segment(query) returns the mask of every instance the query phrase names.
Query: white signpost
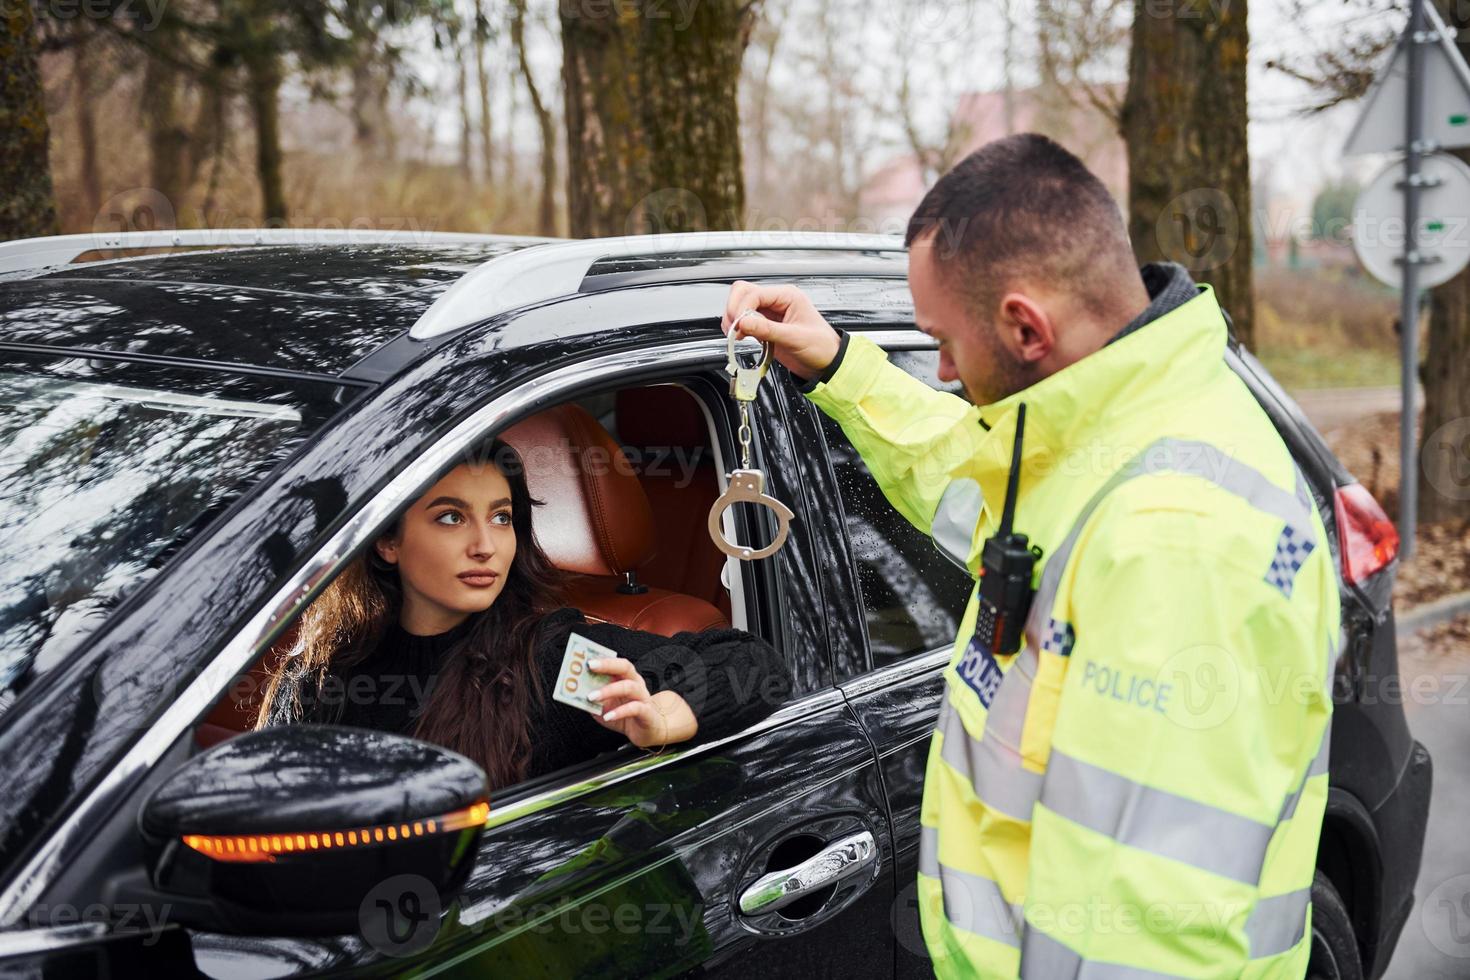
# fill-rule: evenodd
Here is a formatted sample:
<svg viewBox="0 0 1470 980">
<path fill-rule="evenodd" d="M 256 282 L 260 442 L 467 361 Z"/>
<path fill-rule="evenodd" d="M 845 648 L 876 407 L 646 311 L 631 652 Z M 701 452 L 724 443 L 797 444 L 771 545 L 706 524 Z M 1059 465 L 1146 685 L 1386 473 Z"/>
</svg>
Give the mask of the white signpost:
<svg viewBox="0 0 1470 980">
<path fill-rule="evenodd" d="M 1422 0 L 1411 0 L 1409 22 L 1389 61 L 1366 98 L 1364 108 L 1345 145 L 1344 154 L 1401 151 L 1403 158 L 1377 177 L 1360 196 L 1354 208 L 1354 240 L 1358 253 L 1369 273 L 1401 289 L 1401 377 L 1402 381 L 1400 519 L 1401 555 L 1413 556 L 1416 530 L 1418 473 L 1415 396 L 1418 358 L 1418 316 L 1421 290 L 1449 280 L 1470 259 L 1463 222 L 1456 228 L 1454 219 L 1470 210 L 1464 165 L 1454 158 L 1437 155 L 1437 150 L 1470 146 L 1470 70 L 1434 6 Z M 1359 242 L 1360 238 L 1380 238 L 1397 210 L 1401 238 L 1396 245 L 1379 241 Z"/>
<path fill-rule="evenodd" d="M 1455 156 L 1435 153 L 1422 159 L 1419 221 L 1414 236 L 1421 259 L 1417 284 L 1423 290 L 1448 282 L 1470 262 L 1470 166 Z M 1353 208 L 1353 247 L 1367 272 L 1386 284 L 1401 288 L 1406 227 L 1402 217 L 1406 167 L 1404 159 L 1391 162 L 1360 192 Z"/>
<path fill-rule="evenodd" d="M 1454 32 L 1447 28 L 1432 3 L 1423 6 L 1424 26 L 1417 31 L 1421 67 L 1423 118 L 1419 139 L 1433 143 L 1435 150 L 1470 146 L 1470 70 L 1454 43 Z M 1388 65 L 1382 70 L 1364 100 L 1363 109 L 1344 146 L 1344 155 L 1403 151 L 1405 131 L 1405 109 L 1408 98 L 1411 25 L 1397 43 Z"/>
</svg>

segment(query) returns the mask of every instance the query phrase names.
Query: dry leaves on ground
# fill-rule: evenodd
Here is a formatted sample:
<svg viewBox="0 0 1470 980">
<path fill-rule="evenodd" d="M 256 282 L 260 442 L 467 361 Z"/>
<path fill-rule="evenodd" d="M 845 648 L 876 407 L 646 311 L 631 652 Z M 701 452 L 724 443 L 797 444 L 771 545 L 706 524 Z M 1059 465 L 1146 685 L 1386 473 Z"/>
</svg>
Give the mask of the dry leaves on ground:
<svg viewBox="0 0 1470 980">
<path fill-rule="evenodd" d="M 1395 607 L 1402 610 L 1470 589 L 1470 522 L 1420 524 L 1414 557 L 1400 562 L 1395 589 Z M 1324 434 L 1327 443 L 1344 465 L 1374 496 L 1393 520 L 1397 518 L 1399 472 L 1399 415 L 1395 411 L 1373 415 L 1353 424 L 1334 428 Z"/>
<path fill-rule="evenodd" d="M 1421 525 L 1417 541 L 1417 551 L 1413 558 L 1401 562 L 1395 586 L 1395 606 L 1402 610 L 1470 589 L 1470 526 L 1457 523 Z"/>
<path fill-rule="evenodd" d="M 1470 648 L 1470 613 L 1442 623 L 1416 631 L 1417 638 L 1423 645 L 1425 654 L 1431 657 L 1438 657 L 1454 655 L 1463 656 Z"/>
</svg>

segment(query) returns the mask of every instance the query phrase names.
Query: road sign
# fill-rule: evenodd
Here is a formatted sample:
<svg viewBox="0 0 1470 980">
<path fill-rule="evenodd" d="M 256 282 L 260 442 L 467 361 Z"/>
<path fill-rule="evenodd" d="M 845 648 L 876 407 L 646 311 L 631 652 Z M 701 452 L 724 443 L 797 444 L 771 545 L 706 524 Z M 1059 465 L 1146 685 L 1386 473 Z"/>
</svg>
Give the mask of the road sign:
<svg viewBox="0 0 1470 980">
<path fill-rule="evenodd" d="M 1419 138 L 1437 149 L 1470 146 L 1470 70 L 1433 4 L 1425 2 L 1423 11 L 1428 28 L 1420 37 L 1423 77 L 1423 128 Z M 1409 45 L 1414 44 L 1413 31 L 1406 31 L 1395 47 L 1391 60 L 1366 97 L 1364 107 L 1344 147 L 1344 155 L 1404 150 L 1405 110 L 1409 80 Z"/>
<path fill-rule="evenodd" d="M 1448 281 L 1470 262 L 1470 167 L 1453 155 L 1433 154 L 1421 159 L 1419 179 L 1419 211 L 1414 248 L 1419 258 L 1418 287 L 1428 289 Z M 1353 246 L 1360 260 L 1370 274 L 1393 287 L 1402 287 L 1406 224 L 1403 215 L 1407 164 L 1400 158 L 1377 175 L 1360 193 L 1353 207 Z"/>
</svg>

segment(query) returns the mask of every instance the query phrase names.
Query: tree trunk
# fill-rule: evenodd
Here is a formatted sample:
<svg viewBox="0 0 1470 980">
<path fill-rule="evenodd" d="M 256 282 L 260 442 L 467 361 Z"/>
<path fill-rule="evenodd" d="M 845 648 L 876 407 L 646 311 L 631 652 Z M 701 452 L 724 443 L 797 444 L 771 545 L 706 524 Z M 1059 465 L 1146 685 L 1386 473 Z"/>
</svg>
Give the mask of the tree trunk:
<svg viewBox="0 0 1470 980">
<path fill-rule="evenodd" d="M 590 5 L 574 0 L 560 0 L 566 123 L 568 138 L 568 203 L 570 234 L 574 237 L 602 237 L 626 234 L 631 217 L 651 185 L 646 137 L 642 130 L 637 69 L 639 15 L 626 4 Z"/>
<path fill-rule="evenodd" d="M 1432 291 L 1426 356 L 1421 370 L 1425 394 L 1421 456 L 1423 466 L 1418 514 L 1421 522 L 1470 519 L 1470 269 Z M 1470 163 L 1470 155 L 1461 151 L 1456 154 Z"/>
<path fill-rule="evenodd" d="M 519 163 L 515 142 L 515 121 L 519 118 L 521 101 L 520 94 L 521 86 L 517 84 L 518 74 L 516 69 L 505 73 L 508 107 L 499 142 L 503 171 L 503 184 L 509 193 L 516 193 L 519 179 Z"/>
<path fill-rule="evenodd" d="M 742 226 L 745 204 L 738 107 L 738 80 L 754 13 L 749 0 L 708 0 L 673 12 L 663 3 L 652 3 L 642 24 L 640 75 L 645 84 L 640 106 L 649 140 L 649 157 L 652 195 L 644 210 L 641 230 L 653 232 L 732 230 Z M 680 23 L 681 15 L 689 20 L 687 27 Z"/>
<path fill-rule="evenodd" d="M 839 58 L 839 18 L 845 19 L 846 12 L 839 14 L 834 8 L 833 0 L 822 0 L 818 8 L 822 49 L 818 70 L 824 97 L 823 127 L 831 156 L 831 168 L 825 180 L 834 197 L 843 203 L 843 217 L 851 220 L 855 203 L 856 191 L 846 179 L 847 140 L 844 132 L 846 117 L 839 103 L 840 91 L 844 88 Z"/>
<path fill-rule="evenodd" d="M 1248 346 L 1253 346 L 1252 225 L 1246 106 L 1247 0 L 1187 0 L 1162 6 L 1148 0 L 1135 0 L 1128 86 L 1120 126 L 1128 151 L 1130 236 L 1140 262 L 1174 260 L 1188 267 L 1197 280 L 1212 283 L 1220 303 L 1233 319 L 1234 334 Z"/>
<path fill-rule="evenodd" d="M 473 182 L 473 158 L 474 128 L 469 97 L 469 69 L 467 45 L 456 45 L 455 54 L 458 70 L 458 98 L 461 118 L 460 137 L 460 168 L 466 182 Z"/>
<path fill-rule="evenodd" d="M 38 68 L 32 4 L 5 0 L 5 17 L 0 18 L 0 189 L 0 240 L 56 234 L 57 220 L 48 149 L 49 131 L 42 84 Z"/>
<path fill-rule="evenodd" d="M 86 211 L 95 213 L 102 200 L 102 184 L 98 159 L 98 145 L 92 79 L 95 63 L 89 44 L 92 39 L 79 33 L 73 51 L 73 77 L 76 96 L 77 135 L 81 161 L 81 183 Z"/>
<path fill-rule="evenodd" d="M 204 227 L 210 227 L 220 184 L 228 143 L 229 128 L 226 126 L 229 101 L 225 93 L 221 90 L 206 94 L 206 98 L 212 101 L 213 119 L 211 125 L 213 129 L 213 139 L 210 151 L 210 172 L 206 182 L 201 207 L 201 213 Z"/>
<path fill-rule="evenodd" d="M 186 184 L 192 186 L 206 160 L 216 159 L 222 151 L 225 135 L 226 81 L 223 70 L 211 62 L 211 66 L 199 77 L 200 100 L 188 141 Z"/>
<path fill-rule="evenodd" d="M 282 72 L 278 55 L 272 51 L 257 49 L 244 56 L 250 104 L 255 127 L 257 174 L 262 198 L 263 220 L 266 225 L 284 227 L 287 222 L 288 213 L 283 186 L 282 167 L 283 153 L 281 145 L 279 114 L 279 92 L 282 81 Z"/>
<path fill-rule="evenodd" d="M 359 52 L 352 59 L 350 69 L 349 113 L 353 126 L 353 141 L 355 150 L 360 160 L 371 158 L 377 139 L 375 120 L 376 104 L 376 84 L 370 56 Z"/>
<path fill-rule="evenodd" d="M 764 62 L 757 86 L 755 98 L 755 118 L 753 122 L 755 149 L 755 166 L 754 185 L 763 197 L 768 186 L 768 174 L 770 159 L 770 139 L 769 110 L 771 90 L 771 77 L 781 36 L 781 25 L 773 23 L 768 16 L 763 29 L 767 33 L 758 41 L 764 48 Z"/>
<path fill-rule="evenodd" d="M 476 71 L 480 113 L 479 121 L 481 160 L 484 181 L 488 187 L 494 185 L 494 144 L 492 124 L 492 110 L 489 80 L 485 54 L 489 31 L 489 22 L 483 10 L 483 0 L 476 0 L 474 36 Z"/>
<path fill-rule="evenodd" d="M 1000 10 L 1003 20 L 1004 39 L 1002 61 L 1003 83 L 1003 111 L 1004 129 L 1007 136 L 1016 132 L 1015 40 L 1016 30 L 1016 12 L 1013 8 L 1011 0 L 1002 0 Z"/>
<path fill-rule="evenodd" d="M 146 132 L 149 156 L 151 186 L 169 203 L 171 214 L 182 214 L 187 193 L 189 135 L 180 118 L 181 75 L 177 68 L 159 58 L 146 56 L 142 96 L 142 114 Z"/>
<path fill-rule="evenodd" d="M 556 214 L 555 191 L 558 182 L 557 171 L 555 121 L 550 110 L 542 100 L 528 60 L 524 34 L 526 7 L 526 0 L 513 0 L 511 25 L 512 45 L 516 53 L 519 71 L 524 81 L 538 126 L 540 135 L 540 158 L 541 182 L 537 222 L 538 235 L 553 236 L 558 235 Z"/>
<path fill-rule="evenodd" d="M 1426 355 L 1420 372 L 1425 392 L 1421 457 L 1423 470 L 1420 488 L 1419 518 L 1423 522 L 1454 520 L 1470 521 L 1470 268 L 1432 291 Z M 1470 11 L 1465 5 L 1441 1 L 1439 5 L 1448 25 L 1459 29 L 1457 44 L 1462 55 L 1470 58 Z M 1470 151 L 1460 150 L 1454 154 L 1470 163 Z"/>
<path fill-rule="evenodd" d="M 392 61 L 380 66 L 376 79 L 373 109 L 381 152 L 386 160 L 395 162 L 398 158 L 398 135 L 392 114 L 392 92 L 396 79 L 396 73 Z"/>
<path fill-rule="evenodd" d="M 752 7 L 739 0 L 709 0 L 685 9 L 645 0 L 637 4 L 596 5 L 560 0 L 569 164 L 568 192 L 571 232 L 575 237 L 738 228 L 743 215 L 744 197 L 736 90 Z"/>
</svg>

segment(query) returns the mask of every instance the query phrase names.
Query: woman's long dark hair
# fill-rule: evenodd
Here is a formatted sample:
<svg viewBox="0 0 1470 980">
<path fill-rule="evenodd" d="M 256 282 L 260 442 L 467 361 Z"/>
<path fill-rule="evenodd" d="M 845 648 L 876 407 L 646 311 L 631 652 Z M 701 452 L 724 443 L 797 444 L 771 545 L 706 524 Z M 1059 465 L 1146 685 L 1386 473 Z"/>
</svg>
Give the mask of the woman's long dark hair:
<svg viewBox="0 0 1470 980">
<path fill-rule="evenodd" d="M 530 497 L 520 456 L 510 445 L 495 439 L 471 446 L 466 463 L 474 469 L 493 464 L 510 484 L 516 552 L 500 594 L 489 610 L 471 615 L 464 634 L 446 653 L 413 735 L 466 755 L 486 769 L 492 788 L 509 785 L 525 779 L 531 752 L 530 711 L 543 695 L 535 661 L 537 632 L 542 617 L 563 602 L 563 580 L 534 538 L 532 508 L 543 503 Z M 278 705 L 282 684 L 293 693 L 305 686 L 320 688 L 330 669 L 341 674 L 373 653 L 387 626 L 400 620 L 403 590 L 398 570 L 369 547 L 342 572 L 302 614 L 298 636 L 289 654 L 273 667 L 256 727 L 301 718 L 300 701 Z M 401 514 L 390 532 L 395 538 L 403 531 Z"/>
</svg>

